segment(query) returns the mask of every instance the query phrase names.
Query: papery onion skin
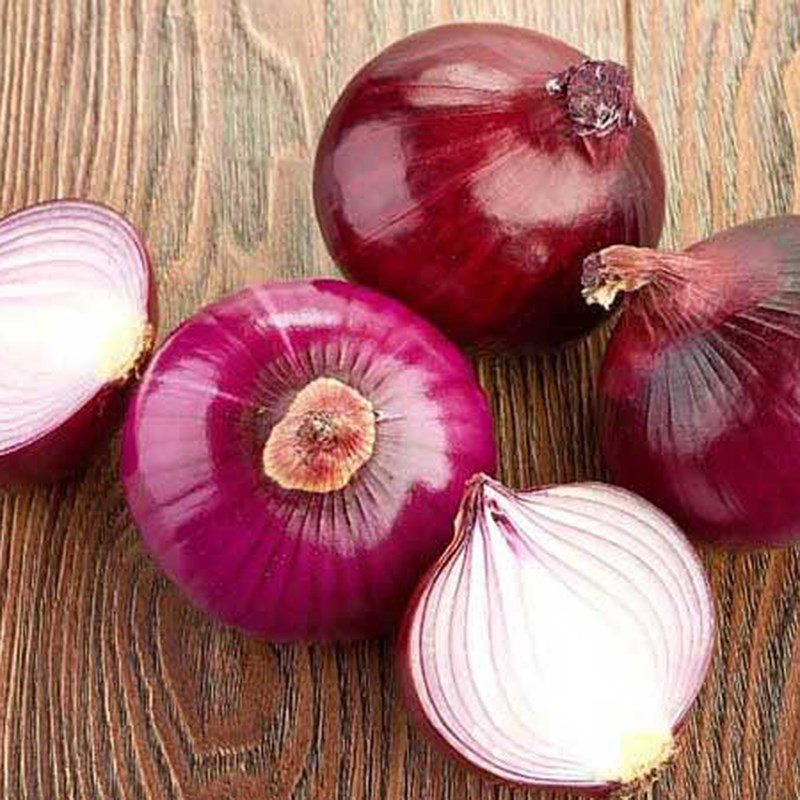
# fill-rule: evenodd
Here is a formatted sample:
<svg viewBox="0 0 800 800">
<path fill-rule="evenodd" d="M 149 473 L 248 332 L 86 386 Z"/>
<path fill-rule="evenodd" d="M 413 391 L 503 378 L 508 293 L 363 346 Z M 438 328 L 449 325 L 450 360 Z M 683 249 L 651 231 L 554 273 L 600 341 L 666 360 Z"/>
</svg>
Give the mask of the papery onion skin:
<svg viewBox="0 0 800 800">
<path fill-rule="evenodd" d="M 659 240 L 664 214 L 664 181 L 654 133 L 640 109 L 633 107 L 625 69 L 610 62 L 588 62 L 602 72 L 606 87 L 618 84 L 625 118 L 594 136 L 568 117 L 567 100 L 554 89 L 554 78 L 585 63 L 584 55 L 566 44 L 533 31 L 496 24 L 454 24 L 426 30 L 395 43 L 367 65 L 349 83 L 330 114 L 317 151 L 313 184 L 317 217 L 331 254 L 348 277 L 397 297 L 428 318 L 459 343 L 491 348 L 548 349 L 583 335 L 603 318 L 598 309 L 588 309 L 579 299 L 582 258 L 600 247 L 619 242 L 652 246 Z"/>
<path fill-rule="evenodd" d="M 608 249 L 588 269 L 627 271 L 645 284 L 625 298 L 621 317 L 610 340 L 600 376 L 600 440 L 605 459 L 615 480 L 647 497 L 670 514 L 692 537 L 717 544 L 748 547 L 789 545 L 800 538 L 800 246 L 800 216 L 786 216 L 762 220 L 730 229 L 675 255 Z"/>
<path fill-rule="evenodd" d="M 494 470 L 495 455 L 491 417 L 485 397 L 463 355 L 432 326 L 396 302 L 369 290 L 334 280 L 311 280 L 255 286 L 211 304 L 182 325 L 156 354 L 131 405 L 123 433 L 123 480 L 127 501 L 142 538 L 167 574 L 197 606 L 224 622 L 272 640 L 343 640 L 379 635 L 394 627 L 418 578 L 446 546 L 465 481 L 477 469 Z M 375 410 L 375 434 L 368 461 L 355 460 L 355 471 L 343 489 L 306 491 L 267 476 L 265 469 L 291 469 L 291 462 L 274 457 L 272 433 L 294 402 L 310 402 L 307 387 L 327 384 L 352 389 Z"/>
<path fill-rule="evenodd" d="M 642 548 L 627 554 L 637 560 L 650 545 L 653 535 L 670 543 L 675 559 L 672 568 L 682 562 L 682 582 L 692 605 L 685 608 L 694 625 L 686 640 L 691 640 L 691 675 L 683 675 L 682 702 L 670 724 L 673 741 L 677 741 L 709 668 L 716 637 L 714 605 L 708 580 L 700 561 L 679 529 L 660 511 L 641 498 L 621 488 L 598 483 L 579 483 L 514 492 L 484 476 L 476 476 L 468 487 L 456 524 L 455 536 L 447 550 L 421 580 L 409 604 L 396 645 L 398 676 L 406 708 L 413 722 L 438 749 L 471 770 L 495 782 L 542 790 L 576 791 L 584 795 L 604 797 L 623 796 L 654 781 L 674 755 L 674 750 L 653 770 L 627 783 L 616 780 L 577 781 L 511 776 L 488 763 L 503 756 L 493 748 L 474 749 L 482 737 L 479 721 L 466 719 L 466 710 L 442 699 L 433 717 L 431 688 L 420 684 L 418 666 L 426 649 L 430 663 L 454 655 L 437 650 L 435 634 L 426 620 L 431 616 L 452 626 L 449 647 L 458 647 L 456 640 L 466 635 L 467 622 L 461 618 L 470 613 L 468 603 L 462 596 L 472 588 L 471 581 L 482 583 L 486 594 L 483 603 L 489 605 L 495 576 L 482 572 L 474 577 L 475 564 L 464 556 L 475 536 L 474 519 L 477 507 L 483 506 L 503 522 L 504 512 L 496 503 L 497 498 L 535 500 L 579 497 L 614 513 L 614 503 L 634 508 L 653 529 L 638 541 Z M 487 627 L 486 642 L 501 641 L 502 614 L 493 616 Z M 447 718 L 461 717 L 461 722 L 474 742 L 457 741 L 457 731 L 447 727 Z M 471 676 L 466 673 L 453 676 L 459 700 L 467 697 Z M 492 651 L 490 660 L 498 671 L 512 670 L 509 657 Z M 524 554 L 524 548 L 513 543 L 514 533 L 505 536 L 498 528 L 493 535 L 504 537 L 509 551 Z M 618 551 L 618 559 L 607 562 L 609 570 L 624 570 L 623 551 Z M 589 670 L 598 654 L 590 648 L 582 653 Z M 575 561 L 578 565 L 600 552 L 588 550 Z M 580 530 L 571 531 L 579 547 L 587 541 Z M 482 710 L 490 720 L 497 710 L 485 704 Z M 655 573 L 664 566 L 656 560 L 647 567 Z M 513 647 L 519 645 L 519 640 L 509 636 L 506 640 Z M 535 744 L 532 738 L 520 744 L 521 749 Z M 552 613 L 556 621 L 561 609 L 552 607 Z M 643 594 L 651 590 L 645 584 L 638 587 Z M 462 665 L 471 664 L 461 650 Z M 448 583 L 455 588 L 446 591 L 440 587 Z M 572 580 L 568 569 L 564 580 Z"/>
<path fill-rule="evenodd" d="M 32 482 L 47 483 L 65 478 L 84 466 L 90 456 L 109 435 L 122 416 L 128 389 L 146 362 L 154 344 L 157 322 L 157 294 L 151 260 L 142 238 L 133 226 L 116 211 L 98 202 L 76 199 L 58 199 L 29 206 L 0 219 L 0 290 L 3 286 L 3 261 L 8 255 L 9 243 L 17 244 L 24 236 L 30 241 L 29 250 L 36 251 L 41 233 L 52 234 L 55 227 L 62 231 L 61 254 L 67 264 L 70 247 L 87 235 L 99 236 L 105 227 L 109 239 L 101 247 L 116 245 L 129 248 L 127 264 L 120 253 L 118 263 L 107 253 L 111 269 L 130 268 L 142 285 L 140 311 L 144 329 L 139 353 L 124 374 L 98 385 L 96 391 L 67 416 L 45 430 L 32 429 L 29 441 L 5 450 L 0 439 L 0 486 Z M 44 260 L 42 267 L 47 270 L 49 265 Z M 11 279 L 16 285 L 25 281 Z M 54 248 L 59 251 L 59 241 Z"/>
</svg>

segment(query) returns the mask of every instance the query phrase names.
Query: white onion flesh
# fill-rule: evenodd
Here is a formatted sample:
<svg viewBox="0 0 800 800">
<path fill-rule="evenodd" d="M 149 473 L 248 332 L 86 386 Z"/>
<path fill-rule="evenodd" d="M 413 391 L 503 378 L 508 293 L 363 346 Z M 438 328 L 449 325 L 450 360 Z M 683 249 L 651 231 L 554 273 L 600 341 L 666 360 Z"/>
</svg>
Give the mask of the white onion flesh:
<svg viewBox="0 0 800 800">
<path fill-rule="evenodd" d="M 662 512 L 627 491 L 592 482 L 515 493 L 484 477 L 473 483 L 458 520 L 463 529 L 421 589 L 407 619 L 403 658 L 415 705 L 443 742 L 476 767 L 511 782 L 588 788 L 633 782 L 653 770 L 672 753 L 674 731 L 695 699 L 707 671 L 714 638 L 713 605 L 703 567 L 681 532 Z"/>
<path fill-rule="evenodd" d="M 58 201 L 29 208 L 0 222 L 0 444 L 0 453 L 12 451 L 64 423 L 106 384 L 125 378 L 149 342 L 147 257 L 132 227 L 115 212 L 94 204 L 77 201 Z"/>
</svg>

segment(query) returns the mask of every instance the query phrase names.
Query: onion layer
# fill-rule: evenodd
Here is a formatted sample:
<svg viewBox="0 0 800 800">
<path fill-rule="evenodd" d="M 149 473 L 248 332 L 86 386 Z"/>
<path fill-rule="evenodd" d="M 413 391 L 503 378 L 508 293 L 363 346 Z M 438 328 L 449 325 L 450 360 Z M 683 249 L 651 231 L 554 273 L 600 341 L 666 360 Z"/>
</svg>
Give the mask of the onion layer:
<svg viewBox="0 0 800 800">
<path fill-rule="evenodd" d="M 676 734 L 705 679 L 714 640 L 713 605 L 703 567 L 683 535 L 665 515 L 639 497 L 616 487 L 586 482 L 516 493 L 481 475 L 471 482 L 461 507 L 452 544 L 419 585 L 405 619 L 398 652 L 404 691 L 411 712 L 434 740 L 471 767 L 511 783 L 605 792 L 646 781 L 674 754 Z"/>
<path fill-rule="evenodd" d="M 167 573 L 197 605 L 225 622 L 274 640 L 351 638 L 381 634 L 396 622 L 419 576 L 446 546 L 465 480 L 477 470 L 495 468 L 491 415 L 468 361 L 437 330 L 393 300 L 339 281 L 301 281 L 252 287 L 210 305 L 182 325 L 157 353 L 130 408 L 123 436 L 123 477 L 127 500 L 143 538 Z"/>
<path fill-rule="evenodd" d="M 462 24 L 432 28 L 395 43 L 367 65 L 349 83 L 331 113 L 318 148 L 314 179 L 316 211 L 328 248 L 342 269 L 352 278 L 401 299 L 462 344 L 539 348 L 556 346 L 588 331 L 602 316 L 580 301 L 581 259 L 599 247 L 615 243 L 655 245 L 663 222 L 664 184 L 656 142 L 645 116 L 634 104 L 630 80 L 623 66 L 607 61 L 590 61 L 568 45 L 532 31 L 502 25 Z"/>
<path fill-rule="evenodd" d="M 137 234 L 125 220 L 112 210 L 89 202 L 64 200 L 29 207 L 0 221 L 0 369 L 5 379 L 0 385 L 0 483 L 58 479 L 79 464 L 104 435 L 110 422 L 120 411 L 121 391 L 148 355 L 154 339 L 155 297 L 148 256 Z"/>
<path fill-rule="evenodd" d="M 615 246 L 586 261 L 585 293 L 590 301 L 608 303 L 619 290 L 627 291 L 623 313 L 610 341 L 600 377 L 601 447 L 615 480 L 649 498 L 675 518 L 692 536 L 717 543 L 740 545 L 780 545 L 800 540 L 800 249 L 800 217 L 783 217 L 759 221 L 725 231 L 680 253 L 665 253 Z"/>
</svg>

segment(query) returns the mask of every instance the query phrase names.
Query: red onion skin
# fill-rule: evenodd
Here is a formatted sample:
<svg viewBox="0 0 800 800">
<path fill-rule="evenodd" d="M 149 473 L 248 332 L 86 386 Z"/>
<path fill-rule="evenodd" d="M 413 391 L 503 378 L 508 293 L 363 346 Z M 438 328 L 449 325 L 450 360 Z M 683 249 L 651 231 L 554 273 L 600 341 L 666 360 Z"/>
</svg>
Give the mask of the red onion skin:
<svg viewBox="0 0 800 800">
<path fill-rule="evenodd" d="M 763 220 L 728 230 L 689 248 L 687 268 L 671 286 L 662 286 L 658 276 L 650 285 L 626 297 L 621 317 L 611 338 L 600 375 L 600 439 L 603 452 L 615 481 L 645 496 L 668 513 L 694 538 L 717 544 L 748 547 L 786 545 L 800 540 L 800 376 L 797 365 L 800 361 L 800 216 Z"/>
<path fill-rule="evenodd" d="M 11 452 L 0 459 L 0 486 L 34 483 L 52 483 L 70 476 L 86 464 L 88 458 L 108 438 L 123 416 L 126 394 L 124 390 L 128 384 L 127 380 L 124 386 L 114 384 L 105 386 L 75 414 L 47 435 L 24 447 Z"/>
<path fill-rule="evenodd" d="M 213 304 L 182 325 L 156 354 L 130 406 L 123 434 L 122 473 L 127 501 L 144 541 L 168 575 L 194 603 L 222 621 L 271 640 L 340 640 L 380 635 L 394 627 L 420 574 L 446 546 L 465 481 L 478 469 L 494 470 L 495 458 L 490 412 L 468 362 L 438 331 L 395 301 L 340 281 L 318 280 L 254 286 Z M 391 492 L 392 486 L 375 479 L 370 462 L 356 472 L 346 489 L 321 495 L 282 488 L 264 475 L 259 455 L 270 430 L 301 387 L 321 375 L 338 378 L 369 398 L 403 390 L 412 372 L 425 375 L 425 394 L 441 409 L 446 448 L 403 476 L 409 485 L 392 510 L 390 499 L 375 506 L 369 499 L 373 491 Z M 291 341 L 300 370 L 278 369 L 287 355 L 286 343 Z M 385 459 L 388 436 L 379 432 L 373 460 Z M 353 515 L 364 515 L 364 528 L 349 523 Z M 381 362 L 390 358 L 399 362 L 387 372 Z M 279 315 L 286 321 L 282 327 L 272 324 Z"/>
<path fill-rule="evenodd" d="M 157 289 L 150 257 L 140 234 L 129 221 L 119 216 L 119 212 L 103 203 L 75 198 L 65 198 L 47 201 L 23 208 L 3 218 L 0 222 L 4 225 L 12 222 L 23 214 L 42 211 L 68 203 L 85 208 L 95 208 L 115 214 L 129 229 L 145 265 L 148 288 L 147 316 L 152 335 L 151 340 L 141 355 L 137 364 L 125 379 L 104 385 L 73 415 L 47 434 L 25 445 L 0 456 L 0 487 L 31 483 L 52 483 L 66 478 L 85 467 L 90 457 L 111 434 L 123 417 L 128 392 L 139 371 L 144 367 L 150 354 L 158 323 Z"/>
<path fill-rule="evenodd" d="M 320 141 L 315 165 L 314 188 L 317 217 L 330 252 L 348 277 L 397 297 L 431 320 L 459 343 L 483 347 L 550 348 L 585 334 L 604 316 L 595 308 L 587 308 L 579 296 L 582 258 L 600 247 L 617 242 L 654 246 L 660 236 L 664 210 L 664 180 L 652 127 L 638 108 L 633 131 L 616 131 L 600 140 L 573 134 L 562 98 L 551 96 L 544 87 L 550 78 L 586 58 L 564 43 L 529 30 L 494 24 L 459 24 L 425 30 L 391 46 L 354 76 L 334 107 Z M 466 111 L 451 107 L 456 103 L 466 104 Z"/>
</svg>

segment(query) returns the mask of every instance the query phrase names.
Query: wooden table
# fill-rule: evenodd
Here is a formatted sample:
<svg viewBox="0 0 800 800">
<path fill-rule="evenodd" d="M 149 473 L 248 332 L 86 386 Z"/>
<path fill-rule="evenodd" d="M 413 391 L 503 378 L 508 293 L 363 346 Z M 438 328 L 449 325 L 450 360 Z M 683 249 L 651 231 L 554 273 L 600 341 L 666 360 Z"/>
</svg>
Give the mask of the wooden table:
<svg viewBox="0 0 800 800">
<path fill-rule="evenodd" d="M 659 133 L 669 184 L 667 245 L 684 244 L 737 221 L 800 208 L 800 0 L 178 0 L 0 0 L 0 210 L 4 213 L 45 197 L 78 196 L 103 200 L 127 214 L 145 233 L 158 269 L 164 333 L 203 302 L 255 279 L 334 272 L 313 220 L 309 166 L 326 112 L 353 70 L 389 42 L 411 30 L 453 19 L 504 19 L 556 34 L 594 55 L 625 61 L 633 71 L 639 97 Z M 339 647 L 274 647 L 217 627 L 185 604 L 146 557 L 128 518 L 117 478 L 117 442 L 100 454 L 82 479 L 52 487 L 0 494 L 0 798 L 7 800 L 520 800 L 534 795 L 493 787 L 441 759 L 410 729 L 394 688 L 390 645 L 381 642 Z M 743 555 L 707 554 L 722 619 L 720 647 L 683 753 L 652 796 L 674 800 L 790 800 L 800 793 L 800 551 Z M 592 424 L 592 382 L 605 335 L 601 332 L 580 347 L 548 357 L 481 360 L 478 371 L 493 400 L 505 478 L 519 485 L 602 476 Z"/>
</svg>

